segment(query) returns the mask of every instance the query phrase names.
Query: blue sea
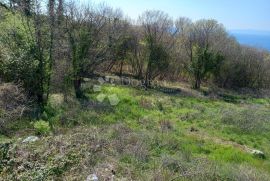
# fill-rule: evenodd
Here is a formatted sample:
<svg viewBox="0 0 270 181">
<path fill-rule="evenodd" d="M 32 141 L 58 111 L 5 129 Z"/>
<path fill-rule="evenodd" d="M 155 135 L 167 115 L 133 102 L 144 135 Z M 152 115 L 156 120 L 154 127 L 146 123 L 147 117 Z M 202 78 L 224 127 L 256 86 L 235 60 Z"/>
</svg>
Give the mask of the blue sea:
<svg viewBox="0 0 270 181">
<path fill-rule="evenodd" d="M 231 36 L 232 35 L 237 39 L 240 44 L 252 46 L 259 48 L 262 48 L 267 50 L 270 51 L 270 31 L 263 31 L 245 30 L 234 30 L 230 31 Z"/>
</svg>

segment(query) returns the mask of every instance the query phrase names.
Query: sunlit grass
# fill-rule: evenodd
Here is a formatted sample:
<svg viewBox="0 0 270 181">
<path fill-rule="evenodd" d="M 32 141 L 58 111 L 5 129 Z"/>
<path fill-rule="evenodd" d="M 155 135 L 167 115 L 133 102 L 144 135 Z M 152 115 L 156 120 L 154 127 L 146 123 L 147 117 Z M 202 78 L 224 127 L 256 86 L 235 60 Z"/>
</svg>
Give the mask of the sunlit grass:
<svg viewBox="0 0 270 181">
<path fill-rule="evenodd" d="M 168 95 L 157 91 L 136 89 L 124 86 L 113 86 L 105 83 L 97 93 L 90 89 L 85 92 L 89 102 L 91 102 L 89 107 L 79 102 L 56 107 L 55 114 L 47 114 L 48 120 L 54 120 L 55 125 L 55 131 L 63 129 L 67 125 L 71 131 L 78 126 L 90 131 L 94 129 L 103 131 L 98 135 L 100 140 L 106 140 L 109 144 L 107 149 L 110 153 L 107 158 L 112 158 L 117 160 L 119 175 L 125 175 L 129 172 L 130 178 L 142 180 L 146 177 L 152 178 L 153 171 L 162 167 L 162 172 L 166 179 L 174 178 L 181 169 L 176 165 L 183 164 L 182 167 L 188 169 L 193 165 L 205 163 L 197 163 L 196 160 L 207 160 L 212 164 L 219 169 L 220 176 L 226 178 L 230 178 L 234 169 L 243 170 L 252 168 L 256 175 L 258 170 L 270 174 L 269 145 L 270 132 L 260 131 L 262 125 L 258 125 L 259 129 L 248 131 L 242 131 L 242 125 L 236 124 L 233 120 L 238 120 L 249 121 L 248 117 L 244 117 L 241 111 L 247 111 L 254 105 L 261 121 L 268 117 L 267 108 L 267 101 L 253 99 L 244 103 L 233 103 L 217 99 L 213 100 L 206 98 L 187 97 L 179 95 Z M 245 150 L 245 146 L 251 149 L 257 149 L 262 151 L 267 155 L 265 159 L 257 158 Z M 120 102 L 116 105 L 111 105 L 108 96 L 116 95 Z M 232 120 L 224 121 L 224 115 L 226 118 L 226 111 L 233 115 Z M 97 97 L 100 93 L 106 96 L 103 101 L 99 102 Z M 64 125 L 58 121 L 65 119 Z M 13 128 L 21 128 L 20 123 Z M 7 139 L 0 137 L 0 141 Z M 96 162 L 102 162 L 101 158 Z M 269 121 L 266 126 L 270 125 Z M 260 102 L 259 106 L 255 106 Z M 213 172 L 210 167 L 210 172 Z M 259 121 L 255 119 L 253 121 Z"/>
</svg>

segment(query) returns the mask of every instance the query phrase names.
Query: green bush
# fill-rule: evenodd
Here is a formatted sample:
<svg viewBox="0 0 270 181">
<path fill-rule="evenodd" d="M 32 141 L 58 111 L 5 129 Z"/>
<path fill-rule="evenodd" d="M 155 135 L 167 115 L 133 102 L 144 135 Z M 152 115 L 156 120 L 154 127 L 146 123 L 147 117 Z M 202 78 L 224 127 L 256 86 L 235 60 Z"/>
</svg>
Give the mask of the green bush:
<svg viewBox="0 0 270 181">
<path fill-rule="evenodd" d="M 34 123 L 34 127 L 36 131 L 36 134 L 41 135 L 48 135 L 50 132 L 50 126 L 48 122 L 41 120 L 38 121 Z"/>
</svg>

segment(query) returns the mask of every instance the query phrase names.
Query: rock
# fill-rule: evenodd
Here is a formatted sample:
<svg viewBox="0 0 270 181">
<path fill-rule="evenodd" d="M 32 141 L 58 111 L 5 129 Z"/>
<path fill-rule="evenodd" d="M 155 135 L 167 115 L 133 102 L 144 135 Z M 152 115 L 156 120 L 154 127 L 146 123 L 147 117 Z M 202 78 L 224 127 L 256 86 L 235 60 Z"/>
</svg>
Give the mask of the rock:
<svg viewBox="0 0 270 181">
<path fill-rule="evenodd" d="M 23 143 L 27 143 L 34 142 L 39 140 L 39 138 L 35 136 L 30 136 L 28 137 L 21 142 Z"/>
<path fill-rule="evenodd" d="M 105 83 L 105 81 L 101 76 L 100 78 L 99 76 L 98 81 L 100 84 L 101 85 Z"/>
<path fill-rule="evenodd" d="M 86 180 L 87 181 L 98 181 L 98 178 L 96 174 L 92 174 L 88 176 Z"/>
<path fill-rule="evenodd" d="M 106 97 L 106 95 L 104 94 L 100 94 L 97 96 L 97 100 L 100 102 L 103 102 Z"/>
<path fill-rule="evenodd" d="M 101 92 L 101 86 L 97 85 L 94 85 L 93 90 L 95 92 Z"/>
<path fill-rule="evenodd" d="M 120 101 L 116 94 L 114 94 L 109 96 L 108 97 L 109 101 L 112 106 L 114 106 L 118 105 L 118 104 Z"/>
<path fill-rule="evenodd" d="M 121 81 L 122 85 L 130 85 L 131 83 L 131 82 L 130 78 L 126 77 L 121 77 Z"/>
<path fill-rule="evenodd" d="M 264 152 L 263 152 L 259 150 L 251 150 L 251 154 L 252 154 L 257 157 L 262 158 L 263 158 L 264 160 L 265 156 Z"/>
<path fill-rule="evenodd" d="M 109 76 L 105 76 L 105 80 L 106 82 L 110 82 L 110 80 L 111 80 Z"/>
</svg>

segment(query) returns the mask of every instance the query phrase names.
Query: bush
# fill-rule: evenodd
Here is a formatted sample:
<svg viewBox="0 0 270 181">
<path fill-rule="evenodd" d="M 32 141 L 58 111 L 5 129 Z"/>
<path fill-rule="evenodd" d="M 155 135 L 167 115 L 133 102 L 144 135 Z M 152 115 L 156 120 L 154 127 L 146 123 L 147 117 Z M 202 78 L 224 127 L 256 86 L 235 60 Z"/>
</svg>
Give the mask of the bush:
<svg viewBox="0 0 270 181">
<path fill-rule="evenodd" d="M 231 109 L 230 109 L 223 111 L 222 116 L 222 120 L 221 118 L 222 123 L 232 126 L 234 129 L 240 133 L 262 133 L 267 132 L 269 131 L 269 127 L 267 124 L 270 114 L 269 115 L 269 110 L 264 109 L 258 106 L 249 107 L 242 109 L 237 110 Z"/>
<path fill-rule="evenodd" d="M 7 127 L 13 122 L 17 120 L 21 117 L 22 117 L 25 112 L 25 111 L 29 110 L 28 104 L 30 102 L 25 94 L 23 89 L 19 86 L 12 83 L 2 83 L 4 84 L 0 84 L 0 133 L 4 134 L 7 133 Z"/>
<path fill-rule="evenodd" d="M 48 122 L 41 120 L 38 121 L 34 123 L 34 127 L 36 131 L 36 134 L 41 135 L 48 135 L 50 132 L 50 126 Z"/>
</svg>

